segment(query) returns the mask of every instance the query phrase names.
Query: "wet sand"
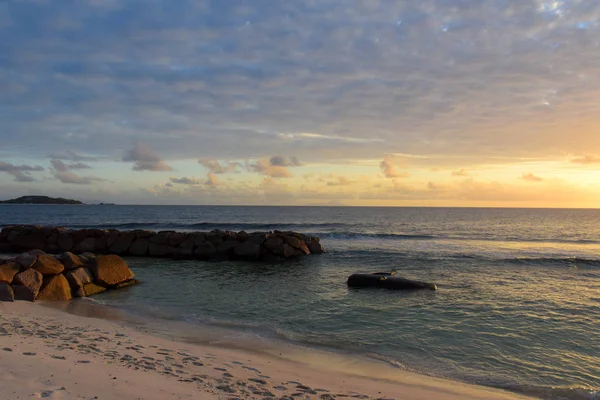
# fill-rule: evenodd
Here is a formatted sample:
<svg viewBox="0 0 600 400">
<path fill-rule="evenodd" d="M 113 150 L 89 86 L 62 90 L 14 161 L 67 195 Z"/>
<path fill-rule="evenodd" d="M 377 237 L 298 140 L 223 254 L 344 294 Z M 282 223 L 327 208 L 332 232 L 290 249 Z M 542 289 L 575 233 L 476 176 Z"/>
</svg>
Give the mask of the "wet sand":
<svg viewBox="0 0 600 400">
<path fill-rule="evenodd" d="M 46 304 L 17 302 L 0 304 L 0 390 L 3 397 L 14 399 L 40 398 L 55 399 L 319 399 L 523 399 L 527 397 L 495 389 L 428 377 L 396 369 L 358 361 L 352 363 L 344 362 L 332 355 L 317 352 L 302 354 L 294 352 L 278 356 L 273 348 L 267 351 L 223 347 L 182 341 L 181 337 L 145 332 L 143 325 L 135 329 L 117 313 L 97 318 L 97 313 L 86 304 L 78 302 Z"/>
</svg>

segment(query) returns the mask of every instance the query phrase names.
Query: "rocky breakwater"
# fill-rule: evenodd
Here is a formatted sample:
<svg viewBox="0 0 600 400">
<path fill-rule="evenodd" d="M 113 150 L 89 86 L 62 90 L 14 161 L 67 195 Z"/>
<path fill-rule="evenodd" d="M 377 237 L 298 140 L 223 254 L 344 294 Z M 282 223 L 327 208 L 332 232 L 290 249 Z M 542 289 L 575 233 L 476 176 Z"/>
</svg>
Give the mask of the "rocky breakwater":
<svg viewBox="0 0 600 400">
<path fill-rule="evenodd" d="M 231 260 L 278 260 L 314 254 L 320 254 L 326 252 L 318 238 L 294 232 L 237 232 L 216 230 L 209 232 L 186 232 L 164 231 L 158 232 L 143 230 L 124 231 L 93 229 L 71 230 L 60 227 L 20 226 L 7 226 L 0 233 L 0 252 L 15 252 L 41 249 L 49 253 L 57 253 L 67 251 L 78 253 L 90 252 L 101 254 L 114 254 L 124 256 L 139 256 L 172 258 L 176 259 Z"/>
<path fill-rule="evenodd" d="M 41 250 L 35 249 L 9 259 L 0 259 L 0 301 L 25 300 L 29 301 L 40 300 L 69 300 L 74 297 L 87 297 L 111 289 L 120 288 L 138 283 L 128 265 L 121 257 L 114 255 L 96 255 L 89 253 L 78 255 L 69 252 L 65 252 L 59 255 L 50 255 Z"/>
</svg>

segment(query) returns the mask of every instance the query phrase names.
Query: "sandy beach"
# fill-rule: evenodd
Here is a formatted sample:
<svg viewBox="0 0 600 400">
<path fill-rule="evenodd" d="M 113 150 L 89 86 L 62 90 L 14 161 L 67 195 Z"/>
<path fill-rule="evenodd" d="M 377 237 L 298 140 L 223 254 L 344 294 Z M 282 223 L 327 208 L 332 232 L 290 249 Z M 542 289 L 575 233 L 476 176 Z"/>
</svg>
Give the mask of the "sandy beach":
<svg viewBox="0 0 600 400">
<path fill-rule="evenodd" d="M 374 399 L 522 399 L 526 397 L 494 389 L 427 377 L 399 370 L 394 375 L 379 379 L 333 371 L 325 365 L 304 364 L 253 352 L 185 343 L 146 333 L 116 321 L 74 315 L 47 305 L 22 302 L 0 303 L 0 386 L 3 398 L 20 399 L 36 398 L 59 399 L 268 399 L 322 399 L 345 398 Z"/>
</svg>

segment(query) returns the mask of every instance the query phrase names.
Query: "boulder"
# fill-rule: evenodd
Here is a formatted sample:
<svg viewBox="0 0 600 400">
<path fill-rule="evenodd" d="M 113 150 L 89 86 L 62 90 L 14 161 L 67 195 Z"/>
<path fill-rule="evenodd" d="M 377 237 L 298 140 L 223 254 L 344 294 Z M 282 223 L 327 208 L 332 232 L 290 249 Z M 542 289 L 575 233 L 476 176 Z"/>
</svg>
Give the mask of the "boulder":
<svg viewBox="0 0 600 400">
<path fill-rule="evenodd" d="M 200 244 L 193 253 L 196 258 L 204 259 L 208 259 L 211 258 L 216 255 L 217 251 L 215 247 L 212 243 L 207 241 Z"/>
<path fill-rule="evenodd" d="M 66 278 L 61 274 L 60 275 L 48 276 L 44 278 L 43 284 L 41 290 L 35 300 L 69 300 L 72 298 L 70 286 Z"/>
<path fill-rule="evenodd" d="M 198 232 L 197 233 L 193 233 L 192 235 L 194 238 L 194 242 L 195 246 L 199 246 L 205 242 L 206 242 L 206 236 L 204 233 Z"/>
<path fill-rule="evenodd" d="M 16 250 L 22 250 L 41 249 L 45 248 L 46 243 L 44 235 L 42 231 L 36 230 L 29 233 L 16 236 L 11 243 L 12 248 Z"/>
<path fill-rule="evenodd" d="M 259 244 L 263 244 L 267 238 L 267 235 L 263 233 L 253 233 L 249 235 L 249 236 L 246 240 L 246 241 L 255 243 Z"/>
<path fill-rule="evenodd" d="M 10 302 L 14 301 L 14 293 L 13 289 L 9 284 L 4 282 L 0 282 L 0 301 L 6 301 Z"/>
<path fill-rule="evenodd" d="M 261 245 L 256 243 L 246 241 L 238 244 L 234 249 L 234 254 L 238 257 L 245 259 L 250 259 L 254 260 L 260 257 Z"/>
<path fill-rule="evenodd" d="M 79 256 L 84 264 L 85 265 L 89 264 L 91 262 L 96 259 L 96 255 L 92 253 L 87 252 L 85 253 L 81 253 Z"/>
<path fill-rule="evenodd" d="M 131 279 L 126 281 L 125 281 L 118 284 L 114 286 L 114 289 L 118 289 L 134 285 L 139 283 L 141 282 L 135 279 Z"/>
<path fill-rule="evenodd" d="M 95 242 L 94 246 L 96 250 L 94 251 L 99 252 L 105 252 L 108 248 L 108 232 L 106 232 L 104 236 L 94 238 Z"/>
<path fill-rule="evenodd" d="M 136 230 L 134 231 L 136 239 L 139 238 L 149 238 L 156 235 L 156 232 L 147 230 Z"/>
<path fill-rule="evenodd" d="M 168 241 L 169 245 L 176 247 L 180 245 L 186 238 L 187 234 L 178 232 L 173 232 L 169 237 Z"/>
<path fill-rule="evenodd" d="M 23 285 L 13 284 L 12 287 L 14 295 L 14 300 L 28 301 L 32 302 L 35 300 L 35 296 L 27 287 Z"/>
<path fill-rule="evenodd" d="M 92 274 L 88 268 L 84 267 L 69 271 L 64 274 L 67 280 L 71 286 L 72 290 L 75 291 L 80 288 L 89 283 L 92 283 Z"/>
<path fill-rule="evenodd" d="M 276 250 L 274 249 L 279 249 L 284 244 L 284 240 L 282 238 L 275 236 L 273 236 L 269 238 L 264 242 L 264 246 L 268 249 L 272 251 Z"/>
<path fill-rule="evenodd" d="M 149 238 L 149 239 L 151 243 L 162 244 L 164 245 L 168 244 L 169 236 L 171 235 L 172 231 L 161 231 L 156 235 Z"/>
<path fill-rule="evenodd" d="M 46 254 L 46 252 L 42 250 L 38 249 L 34 249 L 26 252 L 26 254 L 28 254 L 32 256 L 37 257 L 38 255 L 42 255 Z"/>
<path fill-rule="evenodd" d="M 60 255 L 60 260 L 63 264 L 66 271 L 67 271 L 79 268 L 83 266 L 84 264 L 83 260 L 78 256 L 70 252 L 65 252 Z"/>
<path fill-rule="evenodd" d="M 94 283 L 88 283 L 83 286 L 75 291 L 75 296 L 78 297 L 86 297 L 103 292 L 107 290 L 105 287 L 98 285 Z"/>
<path fill-rule="evenodd" d="M 28 269 L 24 271 L 17 274 L 13 280 L 13 284 L 24 287 L 24 289 L 20 288 L 19 291 L 19 298 L 24 297 L 27 297 L 22 299 L 32 301 L 36 298 L 43 283 L 43 275 L 39 272 L 34 269 Z M 26 289 L 30 293 L 23 297 L 23 291 Z"/>
<path fill-rule="evenodd" d="M 114 255 L 99 255 L 91 264 L 90 269 L 96 281 L 100 284 L 107 287 L 112 286 L 127 280 L 131 279 L 135 276 L 125 261 L 121 257 Z"/>
<path fill-rule="evenodd" d="M 149 255 L 155 257 L 168 257 L 173 255 L 175 251 L 175 249 L 171 246 L 165 243 L 163 244 L 150 241 L 148 249 Z"/>
<path fill-rule="evenodd" d="M 37 258 L 37 256 L 29 254 L 30 253 L 22 253 L 15 258 L 15 261 L 19 264 L 25 269 L 31 268 L 35 262 Z"/>
<path fill-rule="evenodd" d="M 229 258 L 234 254 L 233 252 L 236 246 L 240 244 L 236 241 L 225 241 L 216 247 L 217 251 L 217 255 L 220 258 L 228 259 Z"/>
<path fill-rule="evenodd" d="M 284 243 L 282 247 L 280 249 L 282 250 L 281 253 L 276 253 L 279 255 L 283 255 L 284 258 L 290 258 L 296 256 L 296 251 L 293 247 L 286 243 Z"/>
<path fill-rule="evenodd" d="M 59 260 L 52 256 L 48 255 L 41 255 L 37 257 L 37 258 L 32 268 L 36 270 L 44 275 L 58 275 L 64 271 L 64 266 Z"/>
<path fill-rule="evenodd" d="M 108 249 L 114 245 L 118 239 L 120 234 L 120 232 L 118 230 L 112 229 L 108 231 L 106 244 L 107 248 Z"/>
<path fill-rule="evenodd" d="M 193 237 L 189 237 L 179 245 L 175 253 L 175 257 L 179 259 L 184 259 L 191 258 L 193 254 L 194 248 L 194 239 Z"/>
<path fill-rule="evenodd" d="M 18 263 L 14 262 L 8 262 L 0 266 L 0 282 L 4 282 L 8 284 L 12 283 L 14 278 L 20 271 L 21 267 Z"/>
<path fill-rule="evenodd" d="M 288 244 L 294 248 L 299 250 L 306 255 L 307 255 L 311 253 L 309 249 L 306 245 L 305 242 L 297 237 L 293 236 L 286 236 L 284 240 L 285 240 L 287 244 Z"/>
<path fill-rule="evenodd" d="M 122 232 L 116 240 L 113 245 L 109 247 L 109 252 L 117 254 L 125 254 L 129 249 L 133 242 L 135 238 L 135 234 L 130 231 Z"/>
<path fill-rule="evenodd" d="M 139 238 L 134 241 L 129 249 L 129 254 L 133 255 L 134 256 L 146 256 L 148 253 L 149 241 L 147 238 L 143 237 L 144 238 Z"/>
<path fill-rule="evenodd" d="M 217 246 L 223 242 L 221 235 L 215 232 L 211 232 L 207 234 L 206 235 L 206 241 L 208 241 L 212 243 L 213 245 Z"/>
<path fill-rule="evenodd" d="M 81 242 L 76 245 L 73 251 L 77 253 L 91 252 L 95 252 L 96 250 L 96 244 L 97 238 L 93 237 L 84 238 Z"/>
<path fill-rule="evenodd" d="M 237 241 L 242 242 L 243 242 L 247 241 L 250 235 L 246 232 L 245 231 L 241 231 L 237 233 L 236 236 Z"/>
<path fill-rule="evenodd" d="M 69 251 L 73 249 L 74 245 L 74 240 L 71 234 L 67 232 L 63 232 L 59 234 L 57 241 L 57 245 L 64 251 Z"/>
<path fill-rule="evenodd" d="M 312 238 L 309 248 L 310 252 L 313 254 L 321 254 L 326 252 L 325 248 L 322 246 L 318 240 L 319 239 L 315 240 L 317 238 Z"/>
</svg>

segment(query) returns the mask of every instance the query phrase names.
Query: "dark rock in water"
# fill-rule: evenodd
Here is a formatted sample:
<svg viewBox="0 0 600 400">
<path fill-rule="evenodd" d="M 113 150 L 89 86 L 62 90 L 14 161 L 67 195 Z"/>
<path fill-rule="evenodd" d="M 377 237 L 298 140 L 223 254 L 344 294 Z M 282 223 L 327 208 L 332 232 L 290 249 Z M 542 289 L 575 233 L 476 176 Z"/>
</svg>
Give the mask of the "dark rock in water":
<svg viewBox="0 0 600 400">
<path fill-rule="evenodd" d="M 381 273 L 375 273 L 373 274 L 354 274 L 349 277 L 347 283 L 348 287 L 373 287 L 391 289 L 406 290 L 423 289 L 436 290 L 437 286 L 433 283 L 423 282 L 397 277 L 390 274 L 385 275 Z"/>
<path fill-rule="evenodd" d="M 235 255 L 241 258 L 254 260 L 259 258 L 261 249 L 260 244 L 246 241 L 247 242 L 239 243 L 234 249 Z"/>
</svg>

